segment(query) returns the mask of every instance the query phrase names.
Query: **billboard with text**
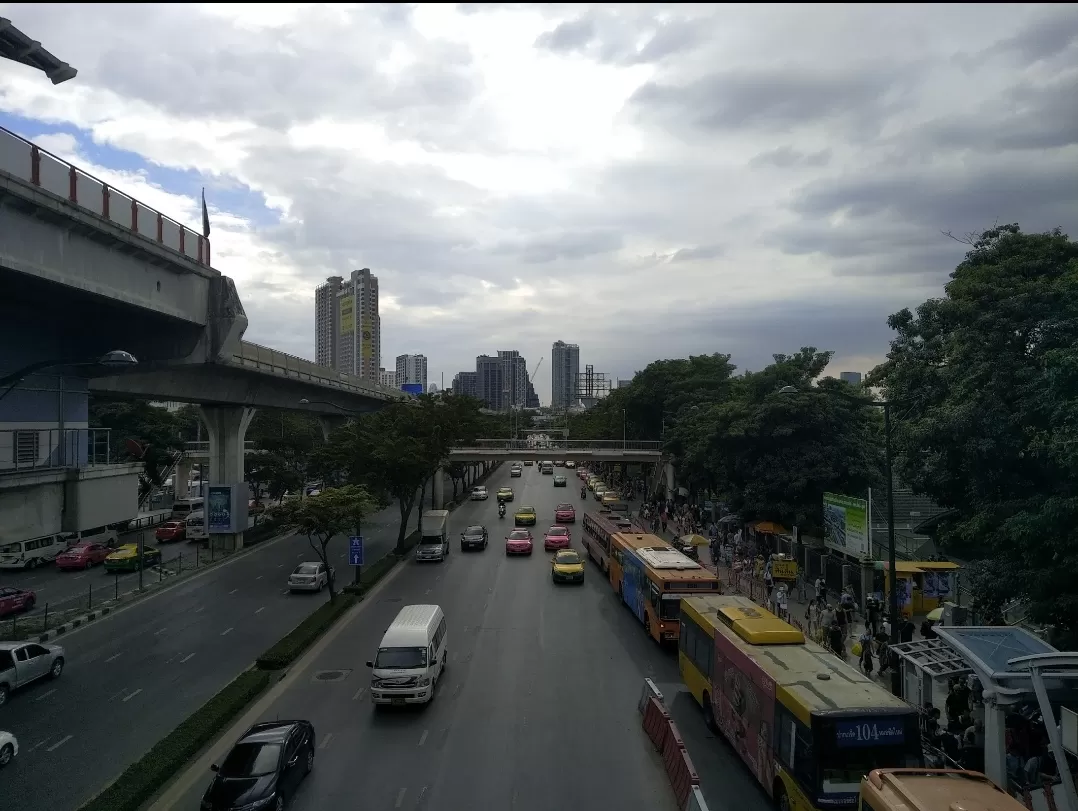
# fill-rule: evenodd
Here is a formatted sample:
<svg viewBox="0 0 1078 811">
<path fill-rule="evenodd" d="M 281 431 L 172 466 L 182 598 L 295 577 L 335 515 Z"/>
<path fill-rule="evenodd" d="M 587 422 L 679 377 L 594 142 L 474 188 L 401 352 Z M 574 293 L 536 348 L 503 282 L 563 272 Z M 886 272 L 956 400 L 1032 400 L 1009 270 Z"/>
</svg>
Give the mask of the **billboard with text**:
<svg viewBox="0 0 1078 811">
<path fill-rule="evenodd" d="M 828 548 L 859 560 L 870 558 L 868 526 L 868 504 L 866 500 L 832 493 L 824 493 L 823 510 L 825 533 L 824 541 Z"/>
<path fill-rule="evenodd" d="M 339 326 L 341 335 L 351 334 L 355 329 L 355 296 L 344 296 L 339 299 Z"/>
</svg>

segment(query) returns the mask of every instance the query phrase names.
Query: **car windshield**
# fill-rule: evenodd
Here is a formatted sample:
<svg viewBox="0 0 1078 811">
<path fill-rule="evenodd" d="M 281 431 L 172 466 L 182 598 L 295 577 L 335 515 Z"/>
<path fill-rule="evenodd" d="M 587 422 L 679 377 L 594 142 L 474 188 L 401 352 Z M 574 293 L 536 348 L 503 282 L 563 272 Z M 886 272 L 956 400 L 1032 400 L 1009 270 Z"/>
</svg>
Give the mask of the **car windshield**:
<svg viewBox="0 0 1078 811">
<path fill-rule="evenodd" d="M 559 504 L 556 508 L 557 511 L 573 511 L 574 508 L 569 504 Z"/>
<path fill-rule="evenodd" d="M 235 778 L 245 778 L 265 775 L 274 773 L 277 769 L 282 745 L 275 743 L 248 743 L 240 742 L 229 753 L 219 768 L 219 774 L 224 777 Z"/>
<path fill-rule="evenodd" d="M 509 540 L 528 540 L 530 537 L 529 533 L 525 531 L 515 530 L 510 533 Z"/>
<path fill-rule="evenodd" d="M 380 648 L 374 664 L 375 669 L 414 669 L 427 667 L 427 647 L 395 647 L 393 648 Z"/>
<path fill-rule="evenodd" d="M 305 563 L 300 565 L 295 569 L 294 574 L 312 575 L 317 573 L 317 564 L 311 563 Z"/>
<path fill-rule="evenodd" d="M 422 545 L 427 545 L 440 546 L 443 542 L 441 536 L 425 537 L 427 536 L 421 538 L 419 544 Z"/>
<path fill-rule="evenodd" d="M 581 562 L 578 554 L 573 551 L 565 551 L 559 553 L 556 557 L 556 562 L 559 564 L 578 564 Z"/>
<path fill-rule="evenodd" d="M 518 509 L 518 513 L 534 513 L 535 509 L 530 506 L 522 506 Z"/>
<path fill-rule="evenodd" d="M 465 535 L 482 535 L 485 531 L 482 526 L 469 526 L 465 531 Z"/>
<path fill-rule="evenodd" d="M 548 529 L 546 534 L 550 536 L 564 536 L 568 534 L 567 529 L 560 527 L 552 527 Z"/>
</svg>

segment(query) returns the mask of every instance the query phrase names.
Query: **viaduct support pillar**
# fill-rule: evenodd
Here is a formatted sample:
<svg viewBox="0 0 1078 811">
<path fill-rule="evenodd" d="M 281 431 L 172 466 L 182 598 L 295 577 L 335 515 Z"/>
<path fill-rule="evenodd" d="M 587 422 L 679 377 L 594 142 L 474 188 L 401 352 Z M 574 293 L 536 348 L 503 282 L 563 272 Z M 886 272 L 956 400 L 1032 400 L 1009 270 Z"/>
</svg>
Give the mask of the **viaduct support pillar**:
<svg viewBox="0 0 1078 811">
<path fill-rule="evenodd" d="M 185 456 L 176 464 L 173 474 L 174 498 L 178 500 L 181 499 L 186 499 L 191 497 L 189 483 L 192 470 L 192 465 L 190 459 Z"/>
<path fill-rule="evenodd" d="M 322 415 L 318 415 L 317 419 L 322 431 L 324 441 L 328 441 L 332 432 L 347 423 L 348 418 L 344 416 Z"/>
<path fill-rule="evenodd" d="M 244 492 L 246 487 L 244 462 L 245 438 L 246 431 L 255 413 L 255 408 L 239 406 L 200 406 L 200 413 L 209 435 L 209 459 L 207 484 L 225 486 L 240 485 Z M 237 551 L 243 547 L 243 530 L 233 533 L 210 533 L 210 542 L 214 548 L 229 551 Z M 207 526 L 210 520 L 210 503 L 205 503 Z M 246 508 L 242 513 L 246 524 Z"/>
<path fill-rule="evenodd" d="M 444 509 L 445 501 L 445 483 L 446 473 L 440 466 L 435 472 L 432 490 L 432 509 Z"/>
</svg>

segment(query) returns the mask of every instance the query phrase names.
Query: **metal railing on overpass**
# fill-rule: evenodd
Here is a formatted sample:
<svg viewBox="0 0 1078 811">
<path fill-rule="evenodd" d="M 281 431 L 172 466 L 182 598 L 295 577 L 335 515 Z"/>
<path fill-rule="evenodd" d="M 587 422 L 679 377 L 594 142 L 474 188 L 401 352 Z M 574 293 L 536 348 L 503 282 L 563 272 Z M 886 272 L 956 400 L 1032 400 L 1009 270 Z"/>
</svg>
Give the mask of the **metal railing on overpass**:
<svg viewBox="0 0 1078 811">
<path fill-rule="evenodd" d="M 186 454 L 191 455 L 205 455 L 209 453 L 210 447 L 210 442 L 205 440 L 200 441 L 192 441 L 185 443 L 184 449 Z M 244 441 L 245 453 L 250 453 L 255 452 L 254 442 L 250 440 Z"/>
<path fill-rule="evenodd" d="M 110 441 L 110 429 L 82 428 L 27 429 L 0 429 L 0 473 L 6 473 L 67 468 L 81 468 L 110 464 L 114 461 Z"/>
</svg>

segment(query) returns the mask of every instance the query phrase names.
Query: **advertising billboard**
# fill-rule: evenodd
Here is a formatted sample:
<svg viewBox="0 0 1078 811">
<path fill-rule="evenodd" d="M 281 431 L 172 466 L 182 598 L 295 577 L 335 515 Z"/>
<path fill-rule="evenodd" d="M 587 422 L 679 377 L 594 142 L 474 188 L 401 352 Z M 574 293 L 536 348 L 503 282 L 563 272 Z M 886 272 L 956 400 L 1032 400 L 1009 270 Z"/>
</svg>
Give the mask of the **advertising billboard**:
<svg viewBox="0 0 1078 811">
<path fill-rule="evenodd" d="M 340 322 L 340 335 L 351 334 L 355 329 L 355 296 L 344 296 L 339 299 L 340 312 L 339 324 Z"/>
<path fill-rule="evenodd" d="M 228 485 L 206 485 L 204 493 L 205 529 L 208 534 L 224 534 L 244 532 L 248 526 L 248 501 L 249 491 L 246 483 Z"/>
<path fill-rule="evenodd" d="M 419 383 L 406 383 L 401 385 L 401 391 L 409 394 L 418 395 L 422 395 L 424 392 L 423 384 Z"/>
<path fill-rule="evenodd" d="M 860 560 L 864 560 L 870 558 L 868 523 L 868 505 L 866 500 L 832 493 L 824 493 L 823 508 L 825 531 L 825 544 L 828 548 Z"/>
<path fill-rule="evenodd" d="M 372 317 L 361 317 L 361 325 L 362 329 L 361 340 L 361 356 L 363 360 L 373 363 L 374 355 L 373 328 Z"/>
</svg>

